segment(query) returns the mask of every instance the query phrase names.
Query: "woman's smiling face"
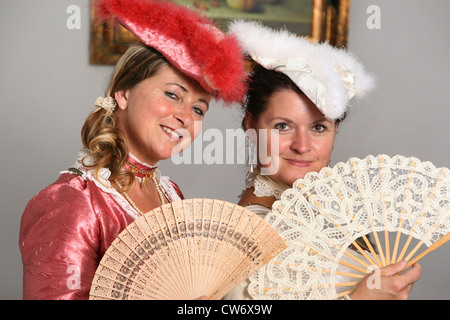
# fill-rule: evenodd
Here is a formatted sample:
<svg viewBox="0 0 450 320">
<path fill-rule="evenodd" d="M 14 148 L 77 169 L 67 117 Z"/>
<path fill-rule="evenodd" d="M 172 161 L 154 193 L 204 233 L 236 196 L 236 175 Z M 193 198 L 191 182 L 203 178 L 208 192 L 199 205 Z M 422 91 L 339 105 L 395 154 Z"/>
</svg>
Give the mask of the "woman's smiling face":
<svg viewBox="0 0 450 320">
<path fill-rule="evenodd" d="M 130 89 L 117 92 L 115 97 L 119 107 L 117 111 L 120 128 L 124 132 L 128 147 L 130 152 L 141 160 L 153 164 L 161 160 L 170 158 L 175 152 L 188 147 L 201 131 L 203 118 L 209 107 L 211 95 L 205 91 L 195 82 L 171 66 L 166 66 L 154 76 L 146 79 Z"/>
<path fill-rule="evenodd" d="M 262 129 L 268 130 L 267 141 L 258 141 L 258 145 L 266 144 L 268 155 L 272 156 L 272 162 L 277 162 L 278 170 L 269 176 L 276 181 L 290 185 L 298 179 L 303 178 L 309 172 L 317 172 L 329 164 L 337 130 L 337 126 L 334 121 L 326 118 L 319 110 L 304 94 L 300 94 L 291 90 L 282 90 L 273 94 L 268 101 L 266 109 L 259 116 L 257 120 L 247 119 L 247 129 L 255 129 L 257 133 Z M 273 138 L 270 129 L 277 129 L 278 156 L 272 145 Z"/>
</svg>

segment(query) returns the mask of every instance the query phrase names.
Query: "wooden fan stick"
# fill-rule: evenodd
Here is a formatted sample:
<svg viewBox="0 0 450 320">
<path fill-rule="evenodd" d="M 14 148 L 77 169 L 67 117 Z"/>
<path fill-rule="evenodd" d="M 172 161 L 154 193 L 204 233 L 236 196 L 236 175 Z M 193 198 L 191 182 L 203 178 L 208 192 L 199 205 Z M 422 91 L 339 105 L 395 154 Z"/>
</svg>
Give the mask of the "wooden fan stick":
<svg viewBox="0 0 450 320">
<path fill-rule="evenodd" d="M 183 201 L 181 205 L 181 203 L 176 205 L 174 204 L 175 212 L 182 212 L 183 216 L 182 220 L 184 223 L 184 233 L 186 238 L 187 252 L 189 267 L 189 276 L 192 280 L 191 279 L 192 283 L 196 284 L 200 282 L 200 280 L 197 274 L 195 266 L 197 265 L 196 263 L 197 251 L 195 235 L 195 222 L 193 204 L 193 199 Z M 191 296 L 195 296 L 197 294 L 192 287 L 190 294 Z"/>
<path fill-rule="evenodd" d="M 186 298 L 196 297 L 194 290 L 195 283 L 192 279 L 191 260 L 190 255 L 192 251 L 189 244 L 186 232 L 186 226 L 183 224 L 185 220 L 183 204 L 180 202 L 172 202 L 170 208 L 170 210 L 168 210 L 168 214 L 165 214 L 166 220 L 170 228 L 171 233 L 171 237 L 178 242 L 176 248 L 178 249 L 176 253 L 178 257 L 181 264 L 180 269 L 182 269 L 182 274 L 183 280 L 185 277 L 186 289 Z"/>
<path fill-rule="evenodd" d="M 377 261 L 378 262 L 380 267 L 386 266 L 386 261 L 384 253 L 379 239 L 378 234 L 376 231 L 373 231 L 374 236 L 375 240 L 379 253 L 381 260 L 381 262 L 378 258 L 378 255 L 376 255 L 376 252 L 374 256 Z"/>
<path fill-rule="evenodd" d="M 408 238 L 399 256 L 396 260 L 393 257 L 393 261 L 397 262 L 401 261 L 406 251 L 409 246 L 412 239 L 412 233 Z M 417 218 L 414 227 L 411 229 L 414 230 L 419 224 L 419 223 L 424 216 L 426 212 L 425 209 Z M 426 200 L 430 200 L 431 199 L 435 196 L 435 192 L 431 192 L 429 196 L 428 196 Z M 398 231 L 397 236 L 396 245 L 395 250 L 398 246 L 398 240 L 400 237 L 400 231 Z M 435 188 L 439 183 L 439 182 L 443 181 L 442 178 L 439 178 L 435 185 Z M 413 250 L 413 254 L 418 250 L 421 245 L 421 244 Z M 401 219 L 400 222 L 400 227 L 403 223 L 405 219 Z M 409 259 L 412 255 L 410 254 L 405 260 L 409 260 Z M 408 183 L 409 182 L 410 183 L 412 179 L 410 176 Z M 410 170 L 410 174 L 414 172 L 414 170 Z M 402 215 L 405 211 L 404 208 L 403 210 L 402 208 Z M 434 223 L 436 224 L 432 227 L 436 227 L 437 223 Z M 408 190 L 411 188 L 409 187 L 406 189 Z M 428 202 L 424 201 L 424 204 Z M 441 174 L 442 176 L 442 172 L 441 170 Z"/>
<path fill-rule="evenodd" d="M 136 220 L 136 225 L 144 236 L 144 239 L 154 236 L 155 243 L 158 247 L 157 251 L 160 258 L 165 262 L 162 267 L 167 270 L 168 274 L 171 275 L 169 279 L 173 279 L 173 282 L 179 292 L 183 291 L 181 285 L 183 283 L 183 279 L 177 266 L 174 259 L 174 254 L 171 253 L 171 243 L 167 241 L 164 234 L 167 230 L 163 223 L 162 214 L 162 206 L 156 209 L 151 211 L 143 216 L 146 222 L 144 225 L 143 220 Z"/>
<path fill-rule="evenodd" d="M 170 239 L 171 232 L 170 230 L 172 226 L 168 225 L 165 217 L 164 216 L 165 212 L 164 208 L 171 205 L 169 204 L 159 208 L 145 217 L 149 219 L 148 222 L 149 222 L 148 226 L 153 230 L 153 232 L 156 236 L 157 242 L 159 245 L 159 253 L 161 253 L 161 258 L 165 260 L 168 264 L 167 265 L 172 271 L 171 273 L 173 278 L 177 279 L 177 283 L 181 284 L 185 282 L 185 277 L 182 273 L 182 269 L 178 268 L 179 262 L 178 254 L 175 252 L 177 244 L 171 237 Z M 178 293 L 182 292 L 183 286 L 178 286 Z"/>
<path fill-rule="evenodd" d="M 382 261 L 378 258 L 378 256 L 370 243 L 365 235 L 364 234 L 363 238 L 370 251 L 377 262 L 377 266 L 381 267 L 385 265 L 385 261 L 383 251 L 381 247 L 377 232 L 373 231 L 378 250 L 379 250 Z M 371 208 L 369 207 L 368 206 L 366 202 L 364 202 L 364 205 L 365 209 L 368 214 L 370 221 L 370 222 L 372 229 L 374 228 Z M 356 180 L 358 186 L 360 190 L 364 190 L 364 188 L 361 184 L 360 179 Z M 353 166 L 357 168 L 357 166 L 354 161 L 352 161 Z M 355 170 L 354 174 L 358 176 L 358 170 Z"/>
<path fill-rule="evenodd" d="M 396 262 L 400 262 L 405 254 L 412 240 L 412 235 L 409 235 L 409 236 L 406 241 L 396 261 Z"/>
<path fill-rule="evenodd" d="M 431 232 L 435 230 L 442 222 L 441 220 L 446 218 L 448 210 L 448 209 L 441 214 L 440 219 L 436 219 L 435 223 L 433 225 L 427 232 L 427 236 L 430 236 Z M 419 249 L 423 244 L 423 240 L 420 240 L 418 244 L 416 246 L 408 255 L 405 259 L 407 261 L 409 261 L 411 258 Z M 445 238 L 446 236 L 442 237 Z"/>
<path fill-rule="evenodd" d="M 230 241 L 234 244 L 232 250 L 228 251 L 227 257 L 226 258 L 230 261 L 234 259 L 241 260 L 239 257 L 245 256 L 249 252 L 245 252 L 242 248 L 242 251 L 240 248 L 242 244 L 242 239 L 248 235 L 250 239 L 251 230 L 255 230 L 256 227 L 255 222 L 247 212 L 244 212 L 239 220 L 239 224 L 245 227 L 236 231 L 242 233 L 239 239 L 233 239 L 234 233 L 230 235 Z M 223 272 L 220 278 L 221 283 L 225 286 L 228 283 L 227 278 L 231 276 L 235 273 L 239 273 L 251 262 L 247 260 L 243 260 L 240 264 L 233 268 L 227 266 L 223 269 Z M 217 282 L 219 282 L 219 276 L 216 272 L 213 276 L 216 277 Z"/>
<path fill-rule="evenodd" d="M 376 262 L 371 259 L 371 258 L 363 248 L 355 241 L 353 241 L 352 244 L 366 259 L 371 265 L 378 265 Z M 373 248 L 365 235 L 363 238 L 369 249 L 369 252 L 370 250 L 375 257 L 376 255 Z M 367 265 L 366 267 L 368 267 Z"/>
<path fill-rule="evenodd" d="M 351 278 L 355 278 L 362 279 L 367 275 L 365 271 L 364 273 L 366 274 L 359 274 L 344 272 L 338 271 L 333 272 L 337 275 L 346 276 Z M 316 272 L 321 272 L 331 274 L 332 272 L 331 270 L 325 269 L 320 269 L 313 267 L 306 266 L 308 267 L 305 267 L 309 270 Z M 283 263 L 279 261 L 272 261 L 271 263 L 275 264 L 276 265 L 280 265 L 285 267 L 290 268 L 291 264 L 289 263 Z M 299 264 L 295 264 L 294 267 L 298 269 L 300 266 Z"/>
<path fill-rule="evenodd" d="M 266 293 L 270 291 L 271 290 L 282 290 L 283 292 L 292 290 L 292 286 L 285 286 L 281 288 L 279 287 L 269 287 L 263 288 L 263 292 Z M 335 284 L 335 287 L 349 287 L 356 286 L 361 282 L 348 282 L 346 283 L 341 283 Z M 350 289 L 350 290 L 337 294 L 337 297 L 340 298 L 347 294 L 353 293 L 352 292 L 356 289 Z M 331 288 L 331 284 L 325 285 L 327 284 L 323 284 L 313 288 Z M 306 289 L 310 289 L 314 286 L 311 285 L 306 287 L 308 288 Z"/>
<path fill-rule="evenodd" d="M 355 290 L 353 289 L 343 292 L 342 292 L 338 294 L 337 293 L 337 298 L 341 298 L 345 296 L 345 295 L 349 295 Z"/>
<path fill-rule="evenodd" d="M 351 242 L 365 258 L 373 265 L 375 265 L 375 262 L 366 254 L 365 250 L 362 249 L 356 241 Z M 368 267 L 368 265 L 363 262 L 359 259 L 352 255 L 346 250 L 345 253 L 351 257 L 362 265 Z M 327 215 L 328 218 L 339 227 L 341 227 L 341 225 L 336 223 L 331 217 Z M 314 201 L 317 206 L 320 207 L 322 206 L 316 201 Z M 312 194 L 308 192 L 307 195 L 310 199 L 312 195 Z M 349 238 L 350 236 L 346 231 L 345 235 Z M 305 187 L 303 186 L 300 184 L 301 187 Z M 288 212 L 286 212 L 290 214 L 292 213 Z"/>
<path fill-rule="evenodd" d="M 392 262 L 394 262 L 396 261 L 396 257 L 399 246 L 400 238 L 402 233 L 399 230 L 396 235 L 396 239 L 394 245 L 393 251 L 391 259 Z M 403 219 L 401 219 L 400 222 L 400 227 L 403 223 Z"/>
<path fill-rule="evenodd" d="M 377 261 L 377 263 L 374 262 L 359 245 L 355 241 L 352 243 L 365 258 L 373 265 L 380 265 L 380 261 L 379 261 L 374 249 L 370 242 L 367 238 L 365 234 L 363 237 L 363 239 L 373 256 Z M 357 186 L 361 189 L 363 189 L 359 182 Z M 352 161 L 353 166 L 357 167 L 356 166 L 354 161 Z M 354 173 L 356 175 L 357 173 L 357 169 Z M 365 211 L 370 212 L 367 208 L 365 209 L 367 210 Z M 366 204 L 364 204 L 365 208 L 366 206 Z"/>
<path fill-rule="evenodd" d="M 389 231 L 387 230 L 384 231 L 385 235 L 385 243 L 386 259 L 386 263 L 387 265 L 391 264 L 390 252 L 390 248 Z"/>
<path fill-rule="evenodd" d="M 355 281 L 353 282 L 347 282 L 337 283 L 336 282 L 335 287 L 349 287 L 358 286 L 360 283 L 360 281 Z"/>
<path fill-rule="evenodd" d="M 234 238 L 232 233 L 227 233 L 223 241 L 228 244 L 224 249 L 222 261 L 219 268 L 223 271 L 224 276 L 232 278 L 234 273 L 241 271 L 241 265 L 237 265 L 231 268 L 233 261 L 238 261 L 241 252 L 238 249 L 238 242 Z M 226 280 L 222 280 L 222 283 L 226 283 Z"/>
<path fill-rule="evenodd" d="M 166 274 L 157 274 L 151 271 L 156 269 L 157 265 L 152 257 L 147 254 L 143 254 L 144 250 L 136 241 L 132 236 L 131 232 L 126 232 L 119 235 L 116 241 L 113 242 L 111 246 L 130 259 L 135 261 L 134 265 L 128 268 L 132 271 L 126 277 L 134 282 L 140 278 L 145 280 L 145 282 L 153 280 L 152 282 L 157 286 L 157 291 L 162 293 L 166 289 L 160 286 L 166 282 L 167 276 Z M 134 244 L 135 247 L 139 246 L 142 251 L 140 252 L 135 250 L 131 244 Z M 142 273 L 137 273 L 139 269 Z M 172 288 L 166 288 L 170 291 Z M 136 257 L 140 257 L 140 259 L 136 259 Z M 110 251 L 114 252 L 112 248 Z M 132 258 L 134 254 L 135 258 Z"/>
<path fill-rule="evenodd" d="M 210 226 L 209 221 L 211 220 L 212 212 L 212 205 L 209 200 L 203 199 L 195 199 L 194 204 L 194 216 L 196 217 L 197 225 L 198 252 L 198 257 L 197 255 L 198 263 L 198 276 L 199 281 L 207 272 L 208 267 L 206 261 L 208 253 L 207 251 L 208 239 L 208 230 Z M 200 292 L 205 292 L 206 281 L 200 281 L 201 286 L 199 289 Z"/>
<path fill-rule="evenodd" d="M 216 278 L 217 282 L 221 281 L 225 284 L 230 276 L 231 272 L 229 265 L 231 263 L 233 255 L 232 254 L 232 248 L 226 244 L 232 243 L 232 234 L 229 234 L 229 228 L 235 229 L 235 221 L 239 221 L 235 218 L 238 214 L 242 219 L 242 211 L 239 207 L 235 206 L 230 206 L 224 203 L 224 205 L 218 226 L 218 234 L 215 238 L 214 250 L 217 253 L 225 253 L 214 259 L 213 263 L 217 264 L 217 270 L 220 270 L 221 274 L 220 275 L 216 272 L 210 275 L 212 279 Z M 222 292 L 217 291 L 209 298 L 213 298 L 216 295 L 220 295 Z"/>
<path fill-rule="evenodd" d="M 385 238 L 385 255 L 386 253 L 385 260 L 385 265 L 389 265 L 390 263 L 390 257 L 389 238 L 389 233 L 386 229 L 384 232 Z M 385 185 L 386 178 L 384 173 L 381 177 L 381 185 L 385 186 L 383 185 Z M 379 163 L 382 164 L 386 164 L 385 159 L 381 157 L 380 158 Z M 378 172 L 382 172 L 382 171 L 387 168 L 383 166 L 380 166 L 380 171 Z"/>
<path fill-rule="evenodd" d="M 353 265 L 347 262 L 340 260 L 338 263 L 342 265 L 346 266 L 350 268 L 360 272 L 363 273 L 367 273 L 367 270 L 364 270 L 364 269 Z"/>
<path fill-rule="evenodd" d="M 381 263 L 379 260 L 377 255 L 370 242 L 364 234 L 363 238 L 370 251 L 377 261 L 377 263 L 374 262 L 366 252 L 366 251 L 361 248 L 359 244 L 355 241 L 352 242 L 352 245 L 356 247 L 358 251 L 362 254 L 371 265 L 377 265 L 381 267 Z M 341 228 L 342 226 L 334 220 L 331 216 L 327 214 L 327 218 L 331 220 L 335 225 Z M 343 198 L 342 194 L 338 191 L 337 193 L 341 200 L 342 202 Z M 316 201 L 314 201 L 317 206 L 321 208 L 321 204 Z M 307 192 L 308 198 L 311 198 L 312 194 L 309 192 Z M 347 233 L 349 232 L 345 232 L 345 236 L 346 236 L 350 238 L 350 234 Z M 305 186 L 300 184 L 300 186 L 304 188 Z M 322 213 L 325 215 L 325 212 Z M 327 176 L 329 176 L 327 172 Z"/>
<path fill-rule="evenodd" d="M 356 271 L 358 271 L 362 273 L 367 273 L 367 270 L 365 270 L 362 268 L 354 265 L 348 262 L 341 260 L 339 260 L 338 263 L 342 265 L 350 268 Z M 324 253 L 320 253 L 316 251 L 311 248 L 309 248 L 309 252 L 311 252 L 315 254 L 319 254 L 330 260 L 335 260 L 334 257 L 325 256 L 325 254 Z M 356 257 L 352 255 L 354 258 L 362 262 L 361 260 Z M 367 264 L 364 264 L 368 266 L 365 268 L 369 267 Z"/>
<path fill-rule="evenodd" d="M 381 263 L 378 258 L 376 253 L 374 249 L 366 235 L 365 234 L 362 238 L 372 254 L 375 259 L 376 261 L 377 259 L 377 264 L 380 265 Z M 364 256 L 371 265 L 376 265 L 376 263 L 367 255 L 365 250 L 361 248 L 359 244 L 355 241 L 354 242 L 353 240 L 352 245 L 356 247 L 359 252 Z M 369 266 L 369 265 L 362 263 L 360 264 L 364 265 L 367 269 Z M 345 251 L 346 253 L 349 251 Z"/>
<path fill-rule="evenodd" d="M 397 253 L 398 249 L 401 232 L 399 231 L 398 230 L 395 242 L 394 247 L 393 253 L 391 261 L 393 262 L 396 261 L 396 258 Z M 398 228 L 400 229 L 404 222 L 404 218 L 403 217 L 406 211 L 404 207 L 403 207 L 401 212 L 400 214 L 400 218 Z M 408 179 L 408 186 L 404 192 L 405 197 L 404 202 L 406 201 L 407 195 L 409 193 L 405 192 L 409 190 L 410 188 L 411 190 L 410 184 L 412 180 L 412 179 L 411 175 Z M 410 170 L 410 173 L 413 173 L 414 171 L 415 170 Z M 397 260 L 398 261 L 400 261 L 401 260 Z"/>
<path fill-rule="evenodd" d="M 359 263 L 361 265 L 367 268 L 368 268 L 371 266 L 365 262 L 354 255 L 349 251 L 351 250 L 346 250 L 344 253 L 355 261 Z"/>
<path fill-rule="evenodd" d="M 233 223 L 230 230 L 226 232 L 226 240 L 233 244 L 233 246 L 228 248 L 226 255 L 227 260 L 231 262 L 236 259 L 239 260 L 238 257 L 244 254 L 243 250 L 241 250 L 241 243 L 242 237 L 247 235 L 245 230 L 248 228 L 252 229 L 256 226 L 252 226 L 252 222 L 249 216 L 245 212 L 235 221 L 239 221 L 239 223 Z M 239 271 L 245 267 L 242 263 L 231 269 L 227 264 L 224 268 L 226 274 L 232 276 L 232 275 L 241 272 Z M 237 227 L 237 225 L 241 225 L 241 228 Z M 234 218 L 230 220 L 235 220 Z"/>
<path fill-rule="evenodd" d="M 270 249 L 261 251 L 259 247 L 254 250 L 250 250 L 256 252 L 252 254 L 252 259 L 246 262 L 252 264 L 252 268 L 249 273 L 239 271 L 246 267 L 242 264 L 238 266 L 235 270 L 229 268 L 223 272 L 230 274 L 234 282 L 230 282 L 229 279 L 225 279 L 219 284 L 220 290 L 220 294 L 216 294 L 220 298 L 236 286 L 247 278 L 254 272 L 266 263 L 266 262 L 280 251 L 285 249 L 285 247 L 281 247 L 278 245 Z M 275 243 L 275 239 L 279 237 L 278 233 L 274 232 L 271 234 L 260 234 L 256 239 L 255 243 L 261 243 L 263 247 L 269 248 L 273 244 Z M 269 226 L 264 220 L 260 222 L 259 228 L 266 230 Z M 240 276 L 234 276 L 235 273 L 240 273 Z"/>
<path fill-rule="evenodd" d="M 214 276 L 216 263 L 220 263 L 222 261 L 217 261 L 217 255 L 219 252 L 218 247 L 223 243 L 218 239 L 217 234 L 219 225 L 225 222 L 221 219 L 229 216 L 224 213 L 222 218 L 223 208 L 224 202 L 216 200 L 208 204 L 209 209 L 208 212 L 208 218 L 211 222 L 209 229 L 205 230 L 207 234 L 206 241 L 206 247 L 208 251 L 208 254 L 205 258 L 205 263 L 204 265 L 206 268 L 201 276 L 203 277 L 204 281 L 203 280 L 204 285 L 201 292 L 209 296 L 207 293 L 209 289 L 209 285 L 213 280 Z"/>
<path fill-rule="evenodd" d="M 413 235 L 410 235 L 407 240 L 396 262 L 400 262 L 405 254 L 407 249 L 409 246 L 412 240 Z M 404 260 L 407 261 L 409 261 L 414 254 L 418 251 L 421 246 L 422 246 L 423 242 L 424 241 L 420 240 L 415 247 L 408 255 Z"/>
<path fill-rule="evenodd" d="M 376 264 L 367 254 L 360 246 L 356 241 L 351 242 L 357 249 L 366 259 L 370 263 L 373 265 L 377 265 Z M 330 215 L 326 214 L 326 212 L 321 213 L 325 215 L 326 215 L 327 218 L 334 223 L 337 227 L 342 228 L 342 226 L 333 219 Z M 370 248 L 372 247 L 369 242 L 367 238 L 365 240 L 369 247 Z M 309 192 L 307 192 L 308 199 L 312 197 L 312 194 Z M 345 231 L 345 235 L 349 238 L 351 237 L 349 233 Z M 322 206 L 316 201 L 314 201 L 317 206 L 320 207 Z M 302 187 L 306 187 L 304 185 L 298 184 Z M 376 256 L 376 255 L 377 254 L 373 255 Z"/>
<path fill-rule="evenodd" d="M 222 249 L 225 243 L 220 235 L 218 237 L 219 228 L 224 227 L 229 225 L 231 214 L 228 207 L 224 205 L 223 201 L 214 200 L 211 207 L 211 211 L 212 223 L 205 241 L 208 254 L 205 258 L 205 262 L 204 264 L 205 268 L 200 276 L 204 279 L 204 285 L 201 290 L 202 294 L 210 297 L 211 298 L 215 297 L 219 290 L 214 289 L 212 285 L 215 282 L 220 280 L 217 280 L 225 275 L 219 270 L 223 270 L 222 266 L 225 266 L 227 262 L 222 259 L 225 257 L 221 257 Z M 215 292 L 211 292 L 212 289 L 217 291 Z M 209 216 L 207 220 L 210 220 Z"/>
<path fill-rule="evenodd" d="M 209 203 L 205 202 L 209 208 L 207 217 L 206 221 L 212 221 L 212 222 L 208 230 L 203 229 L 206 235 L 205 242 L 207 253 L 205 257 L 204 264 L 205 268 L 200 276 L 204 278 L 204 285 L 201 290 L 202 294 L 209 296 L 213 295 L 215 293 L 210 293 L 210 283 L 212 283 L 217 275 L 216 264 L 217 254 L 219 254 L 218 247 L 221 243 L 217 240 L 217 235 L 214 224 L 216 223 L 220 223 L 220 217 L 222 213 L 223 207 L 223 201 L 214 200 L 214 202 Z"/>
<path fill-rule="evenodd" d="M 400 262 L 403 258 L 412 240 L 413 236 L 414 235 L 410 234 L 405 244 L 404 245 L 402 250 L 396 262 Z M 421 214 L 416 220 L 415 224 L 411 231 L 412 233 L 419 223 L 420 220 L 417 220 L 424 217 L 425 211 L 421 213 Z M 421 241 L 422 242 L 421 240 L 418 245 L 412 252 L 405 260 L 409 260 L 410 257 L 418 250 L 421 245 Z M 436 227 L 437 224 L 436 223 L 433 227 L 433 228 Z"/>
<path fill-rule="evenodd" d="M 267 292 L 271 290 L 276 290 L 289 291 L 293 289 L 292 286 L 285 286 L 281 288 L 279 287 L 267 287 L 263 288 L 263 292 Z M 357 281 L 354 281 L 356 282 L 351 282 L 339 283 L 335 284 L 334 287 L 352 287 L 356 286 L 361 282 Z M 314 286 L 314 288 L 331 288 L 332 286 L 331 284 L 321 284 L 317 286 Z M 312 284 L 307 286 L 302 286 L 304 290 L 305 289 L 311 289 L 313 288 Z M 350 291 L 350 292 L 354 291 L 354 289 L 348 291 Z"/>
<path fill-rule="evenodd" d="M 369 250 L 376 261 L 376 264 L 372 259 L 368 260 L 373 264 L 371 265 L 376 265 L 380 267 L 382 266 L 382 262 L 380 261 L 376 252 L 368 239 L 366 235 L 364 235 L 363 238 L 364 241 L 369 249 Z M 358 251 L 359 249 L 362 254 L 361 250 L 366 251 L 362 249 L 360 250 L 358 247 Z"/>
<path fill-rule="evenodd" d="M 204 209 L 204 199 L 196 199 L 198 198 L 192 200 L 192 204 L 193 214 L 195 222 L 194 225 L 194 237 L 196 245 L 195 256 L 196 266 L 195 278 L 198 283 L 202 283 L 201 280 L 202 276 L 204 273 L 204 263 L 202 251 L 205 246 L 205 243 L 203 235 L 203 223 L 204 225 L 203 219 L 204 213 L 203 215 Z"/>
<path fill-rule="evenodd" d="M 407 261 L 409 261 L 414 254 L 416 254 L 416 253 L 420 248 L 423 244 L 423 240 L 419 241 L 413 250 L 411 250 L 411 251 L 408 255 L 404 260 Z"/>
<path fill-rule="evenodd" d="M 435 250 L 450 240 L 450 232 L 444 236 L 434 243 L 424 251 L 416 257 L 410 261 L 409 261 L 407 265 L 403 271 L 407 269 L 415 263 L 417 262 L 424 257 L 430 252 Z"/>
<path fill-rule="evenodd" d="M 233 238 L 234 232 L 227 234 L 231 242 L 236 242 L 233 251 L 226 254 L 228 260 L 235 255 L 246 255 L 251 258 L 243 260 L 242 263 L 235 267 L 231 266 L 223 269 L 224 276 L 219 278 L 221 285 L 221 292 L 227 293 L 233 287 L 238 284 L 263 265 L 273 258 L 273 257 L 286 247 L 276 244 L 275 238 L 279 237 L 278 233 L 265 221 L 261 219 L 255 220 L 250 212 L 246 211 L 247 219 L 245 228 L 243 229 L 242 234 L 237 240 Z M 251 273 L 242 271 L 249 269 L 247 265 L 251 265 Z M 230 276 L 235 280 L 234 284 L 229 282 Z M 262 249 L 267 247 L 267 251 Z"/>
<path fill-rule="evenodd" d="M 415 222 L 414 226 L 411 231 L 411 232 L 416 229 L 419 225 L 421 221 L 427 212 L 428 211 L 424 210 L 422 212 L 417 218 Z M 414 255 L 423 243 L 421 240 L 405 259 L 407 261 Z M 442 214 L 441 219 L 437 219 L 433 225 L 429 230 L 428 233 L 429 233 L 437 227 L 441 222 L 440 220 L 443 218 L 445 219 L 444 215 L 446 213 Z M 400 256 L 397 262 L 400 261 L 404 254 L 411 241 L 412 237 L 412 233 L 407 240 L 407 245 L 405 244 L 406 249 L 405 247 L 402 251 L 403 255 Z M 423 201 L 424 206 L 431 199 L 435 196 L 435 192 L 431 192 L 430 194 L 425 201 Z M 442 181 L 442 178 L 439 178 L 437 182 L 435 183 L 434 188 L 436 189 L 438 184 Z M 442 172 L 441 170 L 441 174 L 442 176 Z"/>
<path fill-rule="evenodd" d="M 166 237 L 166 242 L 171 253 L 172 258 L 174 262 L 175 269 L 178 273 L 180 279 L 184 289 L 183 295 L 187 297 L 190 289 L 188 278 L 188 271 L 186 270 L 190 264 L 185 262 L 185 257 L 182 246 L 183 244 L 179 237 L 178 230 L 176 224 L 175 215 L 173 205 L 170 203 L 159 207 L 162 209 L 155 211 L 157 219 L 161 228 L 164 232 Z"/>
<path fill-rule="evenodd" d="M 245 231 L 251 222 L 251 218 L 247 212 L 242 212 L 239 210 L 233 213 L 233 220 L 237 218 L 237 223 L 233 227 L 227 234 L 227 238 L 233 245 L 227 253 L 227 260 L 231 261 L 238 258 L 242 253 L 242 252 L 239 248 L 240 241 L 242 236 L 246 234 Z"/>
<path fill-rule="evenodd" d="M 134 241 L 131 241 L 133 247 L 139 247 L 143 249 L 149 257 L 150 261 L 145 261 L 145 263 L 151 270 L 155 269 L 155 265 L 166 265 L 161 261 L 166 259 L 161 255 L 164 250 L 161 250 L 161 247 L 156 247 L 147 242 L 146 241 L 147 237 L 145 235 L 146 232 L 151 232 L 149 225 L 144 223 L 146 217 L 142 217 L 137 219 L 135 225 L 129 225 L 126 229 L 129 233 L 131 237 L 129 240 L 134 239 Z M 155 276 L 163 282 L 166 280 L 172 281 L 171 272 L 166 269 L 159 275 Z M 121 236 L 120 234 L 117 239 L 122 239 L 122 236 L 126 236 L 128 234 L 124 231 Z M 176 288 L 176 285 L 170 286 L 170 290 Z"/>
</svg>

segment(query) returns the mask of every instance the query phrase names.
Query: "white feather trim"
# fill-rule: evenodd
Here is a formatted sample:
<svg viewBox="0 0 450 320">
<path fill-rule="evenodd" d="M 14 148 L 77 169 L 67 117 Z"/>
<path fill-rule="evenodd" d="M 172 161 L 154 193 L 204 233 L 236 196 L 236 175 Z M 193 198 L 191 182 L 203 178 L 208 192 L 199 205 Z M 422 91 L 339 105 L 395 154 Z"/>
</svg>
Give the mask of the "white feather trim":
<svg viewBox="0 0 450 320">
<path fill-rule="evenodd" d="M 245 52 L 250 55 L 253 59 L 267 69 L 281 71 L 291 78 L 316 106 L 330 119 L 336 119 L 342 116 L 347 110 L 350 99 L 354 97 L 362 97 L 374 87 L 374 77 L 370 75 L 351 53 L 343 49 L 336 48 L 326 43 L 311 43 L 307 38 L 298 36 L 284 29 L 275 30 L 264 26 L 261 22 L 240 20 L 235 20 L 229 26 L 229 33 L 235 35 L 241 44 Z"/>
</svg>

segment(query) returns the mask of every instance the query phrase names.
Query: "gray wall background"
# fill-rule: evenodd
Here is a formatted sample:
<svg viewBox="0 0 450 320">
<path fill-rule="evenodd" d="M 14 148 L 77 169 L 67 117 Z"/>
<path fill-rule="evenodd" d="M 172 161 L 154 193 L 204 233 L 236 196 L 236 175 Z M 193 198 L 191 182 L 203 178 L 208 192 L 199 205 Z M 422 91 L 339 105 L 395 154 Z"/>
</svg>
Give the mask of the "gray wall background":
<svg viewBox="0 0 450 320">
<path fill-rule="evenodd" d="M 0 299 L 22 299 L 22 268 L 18 242 L 20 218 L 27 202 L 41 189 L 54 181 L 60 171 L 71 165 L 80 146 L 80 129 L 96 98 L 103 95 L 112 67 L 89 65 L 89 0 L 0 0 L 0 95 L 1 99 L 0 140 L 2 151 L 0 155 L 1 180 L 0 205 Z M 449 136 L 450 105 L 449 90 L 450 59 L 449 22 L 450 2 L 446 0 L 352 0 L 348 46 L 378 78 L 378 88 L 365 100 L 352 108 L 346 121 L 340 129 L 332 158 L 333 163 L 347 160 L 350 156 L 364 157 L 369 154 L 400 154 L 430 161 L 437 166 L 450 167 Z M 162 172 L 172 177 L 180 186 L 187 197 L 211 197 L 235 202 L 243 187 L 244 165 L 205 165 L 176 166 L 169 160 L 161 164 Z M 424 269 L 422 278 L 415 287 L 410 299 L 450 299 L 450 273 L 449 269 L 450 243 L 429 256 L 421 263 Z M 204 128 L 239 128 L 240 112 L 213 108 L 206 117 Z M 74 4 L 81 8 L 81 30 L 69 30 L 66 26 L 67 8 Z M 371 14 L 366 11 L 370 5 L 377 5 L 381 10 L 381 29 L 367 29 L 366 22 Z"/>
</svg>

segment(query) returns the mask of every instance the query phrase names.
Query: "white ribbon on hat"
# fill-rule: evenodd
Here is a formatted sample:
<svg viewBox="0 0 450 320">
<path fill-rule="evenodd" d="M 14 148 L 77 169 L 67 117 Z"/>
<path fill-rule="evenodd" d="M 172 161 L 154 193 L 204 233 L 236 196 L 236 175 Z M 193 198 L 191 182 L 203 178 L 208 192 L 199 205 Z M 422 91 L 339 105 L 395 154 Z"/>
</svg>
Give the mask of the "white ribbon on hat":
<svg viewBox="0 0 450 320">
<path fill-rule="evenodd" d="M 343 83 L 344 86 L 347 90 L 349 100 L 350 99 L 354 97 L 357 91 L 355 85 L 356 80 L 355 79 L 355 74 L 346 67 L 346 66 L 342 65 L 338 65 L 334 68 L 339 74 Z"/>
<path fill-rule="evenodd" d="M 275 66 L 273 69 L 284 73 L 295 83 L 310 100 L 327 116 L 326 107 L 325 94 L 326 88 L 324 84 L 320 82 L 314 74 L 307 60 L 300 58 L 291 58 L 283 61 L 277 61 L 278 66 Z"/>
<path fill-rule="evenodd" d="M 305 94 L 321 111 L 324 115 L 330 118 L 336 118 L 328 113 L 329 109 L 333 103 L 327 102 L 325 97 L 327 88 L 325 83 L 321 82 L 314 73 L 307 60 L 300 57 L 279 60 L 269 57 L 257 57 L 254 59 L 266 68 L 275 70 L 283 73 L 287 75 Z M 356 93 L 355 80 L 355 74 L 344 65 L 336 65 L 334 70 L 338 73 L 347 94 L 349 100 L 354 97 Z"/>
</svg>

